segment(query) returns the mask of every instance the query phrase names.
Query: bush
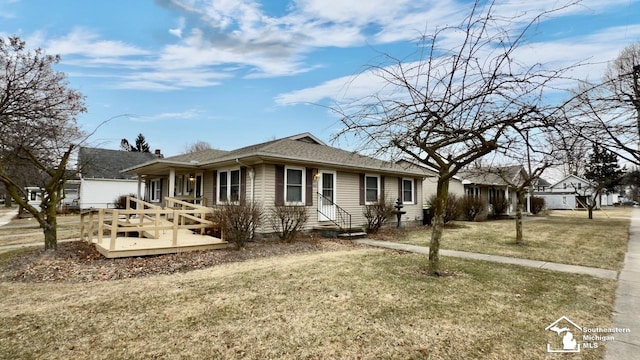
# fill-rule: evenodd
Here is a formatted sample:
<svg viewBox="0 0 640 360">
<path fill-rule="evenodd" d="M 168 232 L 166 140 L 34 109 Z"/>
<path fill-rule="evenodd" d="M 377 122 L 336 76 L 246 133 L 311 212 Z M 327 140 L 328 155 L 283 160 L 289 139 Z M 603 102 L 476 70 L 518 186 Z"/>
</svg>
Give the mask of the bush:
<svg viewBox="0 0 640 360">
<path fill-rule="evenodd" d="M 363 214 L 367 221 L 366 230 L 369 233 L 375 233 L 383 226 L 387 219 L 393 215 L 395 211 L 394 204 L 393 202 L 385 198 L 381 197 L 377 203 L 369 205 L 365 205 L 363 212 Z"/>
<path fill-rule="evenodd" d="M 127 199 L 127 197 L 136 198 L 136 194 L 130 194 L 126 195 L 121 195 L 119 196 L 115 199 L 114 200 L 113 204 L 116 209 L 126 209 Z M 132 203 L 131 204 L 131 209 L 136 209 L 136 203 L 134 202 Z"/>
<path fill-rule="evenodd" d="M 537 214 L 544 210 L 545 206 L 545 199 L 540 197 L 538 197 L 532 196 L 530 200 L 530 205 L 532 214 Z"/>
<path fill-rule="evenodd" d="M 499 199 L 493 202 L 492 204 L 493 210 L 493 215 L 496 216 L 507 213 L 506 212 L 509 207 L 509 201 L 506 199 Z"/>
<path fill-rule="evenodd" d="M 308 220 L 308 214 L 306 206 L 278 205 L 274 205 L 270 212 L 269 220 L 273 229 L 278 235 L 280 239 L 286 242 L 290 242 L 294 241 L 298 233 L 301 231 Z"/>
<path fill-rule="evenodd" d="M 462 214 L 466 220 L 471 221 L 475 221 L 479 215 L 483 212 L 486 207 L 486 202 L 481 198 L 477 196 L 470 195 L 466 195 L 460 199 Z"/>
<path fill-rule="evenodd" d="M 450 221 L 459 219 L 463 214 L 463 209 L 461 204 L 462 202 L 461 198 L 456 195 L 450 193 L 448 196 L 447 207 L 446 205 L 444 216 L 444 224 L 449 223 Z M 435 209 L 436 195 L 434 194 L 430 196 L 428 202 L 433 206 L 430 208 Z"/>
<path fill-rule="evenodd" d="M 248 241 L 252 239 L 256 228 L 260 225 L 263 214 L 263 208 L 257 203 L 249 204 L 244 201 L 236 203 L 228 203 L 221 206 L 215 211 L 212 217 L 213 221 L 217 223 L 222 229 L 225 240 L 233 243 L 239 248 L 243 248 Z"/>
</svg>

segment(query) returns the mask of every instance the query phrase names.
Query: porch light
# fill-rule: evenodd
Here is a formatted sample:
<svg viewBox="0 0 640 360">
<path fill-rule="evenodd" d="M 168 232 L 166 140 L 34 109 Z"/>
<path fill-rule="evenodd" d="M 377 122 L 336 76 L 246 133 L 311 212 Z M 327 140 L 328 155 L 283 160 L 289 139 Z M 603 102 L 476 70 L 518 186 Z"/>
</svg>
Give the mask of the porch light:
<svg viewBox="0 0 640 360">
<path fill-rule="evenodd" d="M 190 182 L 194 182 L 195 180 L 195 176 L 193 175 L 189 175 L 189 180 Z"/>
</svg>

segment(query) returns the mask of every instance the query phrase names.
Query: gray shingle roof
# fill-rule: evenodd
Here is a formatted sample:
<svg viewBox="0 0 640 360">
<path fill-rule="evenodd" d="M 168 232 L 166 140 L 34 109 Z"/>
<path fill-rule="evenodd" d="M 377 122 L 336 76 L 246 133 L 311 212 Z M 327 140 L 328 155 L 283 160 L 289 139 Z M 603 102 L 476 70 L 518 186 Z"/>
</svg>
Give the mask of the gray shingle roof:
<svg viewBox="0 0 640 360">
<path fill-rule="evenodd" d="M 207 149 L 205 150 L 183 154 L 165 158 L 165 160 L 171 161 L 184 162 L 188 163 L 194 161 L 200 163 L 208 162 L 213 159 L 224 155 L 228 153 L 228 151 L 215 149 Z"/>
<path fill-rule="evenodd" d="M 157 161 L 158 165 L 162 162 L 169 162 L 173 163 L 182 162 L 186 165 L 205 166 L 212 167 L 219 163 L 252 157 L 278 159 L 288 162 L 294 162 L 318 166 L 323 165 L 340 168 L 351 169 L 355 171 L 364 171 L 369 170 L 383 172 L 404 174 L 416 176 L 424 176 L 423 172 L 417 169 L 412 169 L 387 161 L 361 155 L 355 152 L 348 151 L 326 145 L 310 134 L 304 133 L 285 138 L 269 141 L 240 148 L 232 151 L 210 150 L 194 154 L 184 154 Z M 127 171 L 134 172 L 140 169 L 144 172 L 144 165 Z M 192 159 L 199 163 L 191 163 Z"/>
<path fill-rule="evenodd" d="M 80 172 L 83 178 L 125 179 L 134 178 L 134 176 L 121 173 L 120 171 L 158 158 L 152 153 L 131 152 L 119 150 L 114 150 L 95 148 L 81 147 L 79 150 L 78 161 Z"/>
<path fill-rule="evenodd" d="M 523 171 L 523 167 L 519 165 L 515 165 L 512 166 L 484 168 L 461 170 L 458 174 L 460 178 L 462 178 L 465 183 L 480 185 L 491 185 L 504 186 L 509 185 L 503 178 L 509 179 L 513 183 L 518 183 L 518 176 L 521 171 Z"/>
</svg>

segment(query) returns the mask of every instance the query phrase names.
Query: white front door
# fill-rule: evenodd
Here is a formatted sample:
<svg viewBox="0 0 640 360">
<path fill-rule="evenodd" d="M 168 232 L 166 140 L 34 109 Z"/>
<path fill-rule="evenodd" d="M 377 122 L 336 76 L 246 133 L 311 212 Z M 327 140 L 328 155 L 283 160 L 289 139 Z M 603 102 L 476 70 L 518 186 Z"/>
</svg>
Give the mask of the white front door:
<svg viewBox="0 0 640 360">
<path fill-rule="evenodd" d="M 335 172 L 321 171 L 319 173 L 318 192 L 323 195 L 318 197 L 318 221 L 327 221 L 336 219 L 336 208 L 335 204 L 336 184 L 336 176 Z"/>
</svg>

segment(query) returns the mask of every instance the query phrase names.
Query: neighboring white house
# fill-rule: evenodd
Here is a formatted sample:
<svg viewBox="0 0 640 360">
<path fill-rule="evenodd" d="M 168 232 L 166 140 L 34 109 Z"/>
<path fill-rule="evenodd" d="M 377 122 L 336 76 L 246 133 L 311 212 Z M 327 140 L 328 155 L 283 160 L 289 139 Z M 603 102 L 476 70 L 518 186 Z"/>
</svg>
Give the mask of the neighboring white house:
<svg viewBox="0 0 640 360">
<path fill-rule="evenodd" d="M 585 179 L 575 175 L 569 175 L 549 187 L 544 191 L 536 191 L 535 196 L 540 197 L 545 199 L 545 207 L 548 209 L 571 209 L 584 208 L 593 194 L 593 184 Z M 597 199 L 597 208 L 601 204 L 600 199 Z"/>
<path fill-rule="evenodd" d="M 154 153 L 134 152 L 96 148 L 80 147 L 78 156 L 79 172 L 79 187 L 77 199 L 77 204 L 80 209 L 97 208 L 109 208 L 114 207 L 114 201 L 121 195 L 144 193 L 144 183 L 141 183 L 142 189 L 138 188 L 138 181 L 134 175 L 120 173 L 123 169 L 141 164 L 156 159 L 160 156 L 158 151 Z"/>
</svg>

